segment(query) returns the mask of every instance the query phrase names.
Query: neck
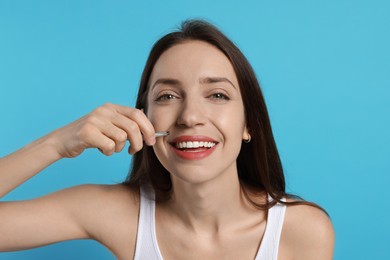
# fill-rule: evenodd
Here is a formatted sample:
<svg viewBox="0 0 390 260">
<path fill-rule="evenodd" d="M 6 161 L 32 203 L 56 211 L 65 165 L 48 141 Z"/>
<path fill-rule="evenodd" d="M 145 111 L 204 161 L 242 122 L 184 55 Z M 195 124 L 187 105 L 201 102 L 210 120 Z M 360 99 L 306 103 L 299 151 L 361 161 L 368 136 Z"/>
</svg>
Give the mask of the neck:
<svg viewBox="0 0 390 260">
<path fill-rule="evenodd" d="M 204 183 L 196 184 L 191 184 L 172 178 L 173 188 L 173 194 L 172 199 L 168 201 L 166 205 L 179 221 L 190 229 L 197 233 L 215 233 L 227 228 L 234 228 L 234 223 L 237 223 L 237 219 L 243 219 L 246 214 L 255 210 L 243 196 L 240 185 L 237 172 L 236 171 L 229 174 L 223 174 L 215 180 L 211 180 Z"/>
</svg>

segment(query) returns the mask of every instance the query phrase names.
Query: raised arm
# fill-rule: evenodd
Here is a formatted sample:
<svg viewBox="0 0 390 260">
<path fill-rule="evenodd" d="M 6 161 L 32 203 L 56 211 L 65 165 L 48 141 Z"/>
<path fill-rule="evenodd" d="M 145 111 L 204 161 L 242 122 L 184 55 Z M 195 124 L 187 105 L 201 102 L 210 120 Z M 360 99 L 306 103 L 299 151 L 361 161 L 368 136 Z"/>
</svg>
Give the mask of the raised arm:
<svg viewBox="0 0 390 260">
<path fill-rule="evenodd" d="M 55 144 L 55 140 L 50 135 L 39 139 L 11 154 L 0 159 L 0 198 L 33 176 L 41 171 L 48 166 L 61 158 L 56 149 Z"/>
<path fill-rule="evenodd" d="M 133 154 L 143 148 L 143 141 L 149 145 L 153 145 L 155 141 L 153 127 L 142 111 L 127 107 L 110 104 L 105 104 L 89 114 L 66 126 L 56 130 L 13 153 L 0 159 L 0 198 L 56 161 L 65 157 L 69 158 L 79 156 L 86 148 L 97 148 L 104 154 L 108 156 L 123 149 L 127 140 L 130 141 L 129 153 Z M 89 233 L 85 230 L 86 216 L 83 209 L 88 209 L 88 201 L 78 196 L 88 197 L 91 192 L 78 188 L 73 188 L 77 190 L 66 190 L 33 200 L 17 202 L 0 202 L 0 251 L 8 251 L 33 247 L 64 240 L 89 237 Z"/>
<path fill-rule="evenodd" d="M 131 143 L 129 153 L 133 154 L 143 148 L 143 138 L 148 145 L 153 145 L 155 141 L 153 127 L 142 111 L 128 107 L 111 104 L 105 104 L 89 114 L 62 128 L 58 129 L 11 154 L 0 159 L 0 198 L 54 162 L 62 158 L 69 158 L 79 156 L 86 148 L 97 148 L 104 154 L 108 156 L 123 149 L 127 140 Z"/>
</svg>

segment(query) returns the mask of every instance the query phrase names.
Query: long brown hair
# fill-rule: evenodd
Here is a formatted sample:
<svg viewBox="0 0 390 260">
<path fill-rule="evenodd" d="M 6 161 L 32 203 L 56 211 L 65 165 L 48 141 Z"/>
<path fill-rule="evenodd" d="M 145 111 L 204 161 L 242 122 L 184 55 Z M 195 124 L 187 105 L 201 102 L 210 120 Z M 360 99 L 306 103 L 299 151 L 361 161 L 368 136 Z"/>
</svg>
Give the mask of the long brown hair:
<svg viewBox="0 0 390 260">
<path fill-rule="evenodd" d="M 266 210 L 284 197 L 298 197 L 285 193 L 285 180 L 282 165 L 274 139 L 266 104 L 254 71 L 246 58 L 233 42 L 228 39 L 221 31 L 211 24 L 201 20 L 189 20 L 183 22 L 179 30 L 169 33 L 156 42 L 152 48 L 143 71 L 136 103 L 136 108 L 148 110 L 147 100 L 149 79 L 155 64 L 161 55 L 172 46 L 188 41 L 195 40 L 206 42 L 216 47 L 225 54 L 232 64 L 237 77 L 243 101 L 247 126 L 251 136 L 251 142 L 243 143 L 237 159 L 237 166 L 238 174 L 243 193 L 256 207 Z M 132 167 L 124 183 L 125 185 L 138 186 L 149 184 L 154 188 L 156 195 L 156 200 L 161 201 L 169 199 L 172 191 L 172 185 L 169 172 L 160 163 L 151 147 L 147 146 L 133 156 Z M 273 202 L 262 204 L 256 202 L 249 196 L 249 192 L 253 194 L 266 192 L 273 198 Z M 314 204 L 300 200 L 293 202 L 288 202 L 284 204 L 307 204 L 319 207 Z"/>
</svg>

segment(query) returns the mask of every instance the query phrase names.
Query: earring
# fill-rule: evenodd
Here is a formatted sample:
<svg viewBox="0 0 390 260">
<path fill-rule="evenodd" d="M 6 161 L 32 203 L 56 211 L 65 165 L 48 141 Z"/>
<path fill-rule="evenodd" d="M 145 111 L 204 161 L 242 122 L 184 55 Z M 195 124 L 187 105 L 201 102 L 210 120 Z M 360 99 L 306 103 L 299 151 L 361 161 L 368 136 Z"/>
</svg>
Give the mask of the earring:
<svg viewBox="0 0 390 260">
<path fill-rule="evenodd" d="M 251 135 L 248 134 L 249 138 L 248 139 L 244 139 L 245 144 L 246 143 L 249 143 L 251 140 Z"/>
</svg>

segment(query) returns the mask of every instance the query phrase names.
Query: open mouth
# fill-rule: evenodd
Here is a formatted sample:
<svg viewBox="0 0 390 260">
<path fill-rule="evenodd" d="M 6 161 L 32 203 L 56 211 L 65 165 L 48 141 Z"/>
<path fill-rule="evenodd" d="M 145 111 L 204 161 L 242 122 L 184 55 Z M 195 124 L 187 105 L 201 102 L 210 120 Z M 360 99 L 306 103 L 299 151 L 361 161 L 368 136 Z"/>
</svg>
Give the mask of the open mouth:
<svg viewBox="0 0 390 260">
<path fill-rule="evenodd" d="M 180 136 L 174 139 L 170 143 L 171 147 L 173 148 L 173 152 L 178 156 L 183 159 L 190 160 L 197 160 L 205 158 L 212 154 L 215 150 L 218 144 L 218 142 L 210 137 L 198 135 L 186 136 Z"/>
</svg>

